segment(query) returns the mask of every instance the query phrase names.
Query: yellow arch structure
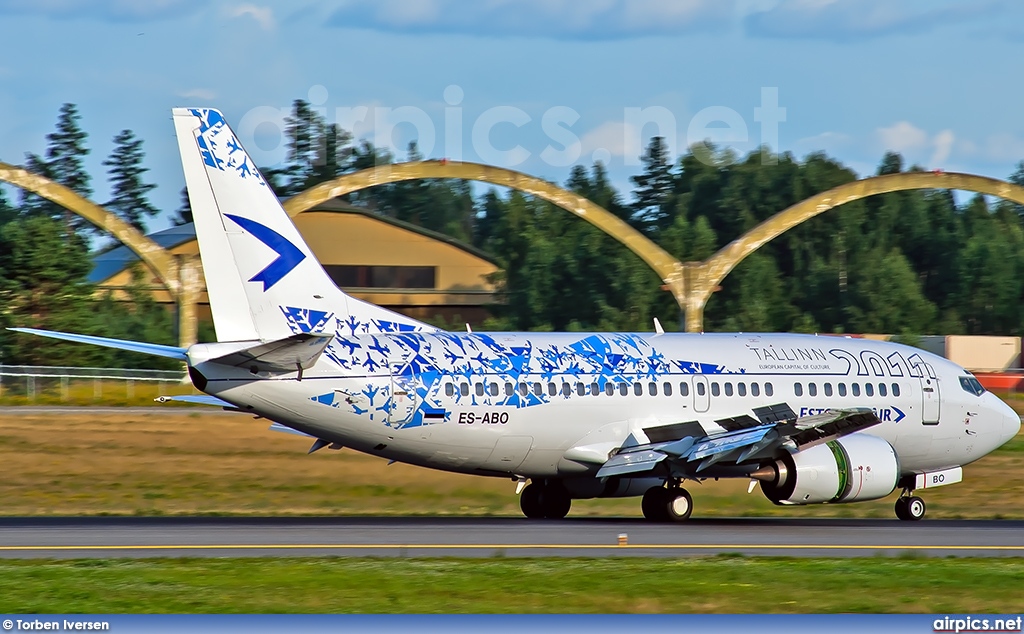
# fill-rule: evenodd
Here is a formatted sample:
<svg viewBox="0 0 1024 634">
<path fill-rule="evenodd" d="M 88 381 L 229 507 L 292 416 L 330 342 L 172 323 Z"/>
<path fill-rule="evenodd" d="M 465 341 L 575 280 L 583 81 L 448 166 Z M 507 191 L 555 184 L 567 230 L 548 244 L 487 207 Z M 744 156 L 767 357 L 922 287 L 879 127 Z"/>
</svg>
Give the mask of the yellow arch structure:
<svg viewBox="0 0 1024 634">
<path fill-rule="evenodd" d="M 897 191 L 920 189 L 956 189 L 987 194 L 1024 204 L 1024 188 L 1001 180 L 968 174 L 947 172 L 912 172 L 872 177 L 845 184 L 811 197 L 784 210 L 755 227 L 717 252 L 706 261 L 682 263 L 617 217 L 594 203 L 548 182 L 513 170 L 467 162 L 422 161 L 380 166 L 345 175 L 311 188 L 285 201 L 284 207 L 292 217 L 327 200 L 373 186 L 402 181 L 429 178 L 456 178 L 490 183 L 523 191 L 561 207 L 596 226 L 621 242 L 645 261 L 663 280 L 686 315 L 685 327 L 688 332 L 703 331 L 703 313 L 707 302 L 726 276 L 745 258 L 769 241 L 795 226 L 837 206 L 870 196 Z"/>
<path fill-rule="evenodd" d="M 451 178 L 491 183 L 524 192 L 563 208 L 615 238 L 640 257 L 661 277 L 686 315 L 686 331 L 702 331 L 704 309 L 714 290 L 740 262 L 763 245 L 793 227 L 837 206 L 873 195 L 915 189 L 956 189 L 992 195 L 1024 205 L 1024 187 L 996 179 L 963 173 L 929 172 L 902 173 L 868 178 L 842 185 L 802 201 L 773 216 L 724 247 L 704 262 L 681 262 L 616 216 L 585 198 L 543 180 L 512 170 L 475 163 L 440 161 L 422 161 L 378 166 L 339 177 L 308 189 L 285 201 L 283 205 L 289 215 L 294 216 L 330 199 L 374 186 L 403 181 L 433 178 Z M 131 249 L 159 277 L 179 306 L 179 345 L 186 347 L 196 342 L 198 326 L 196 306 L 202 286 L 199 264 L 194 256 L 176 257 L 110 212 L 61 185 L 18 167 L 0 162 L 0 180 L 35 193 L 76 213 L 112 235 Z"/>
<path fill-rule="evenodd" d="M 844 184 L 809 198 L 786 209 L 766 220 L 720 250 L 704 262 L 687 264 L 686 313 L 686 330 L 692 332 L 702 330 L 704 307 L 714 290 L 741 261 L 766 243 L 792 228 L 832 208 L 867 197 L 891 192 L 920 189 L 955 189 L 991 195 L 1024 205 L 1024 187 L 996 179 L 963 173 L 945 172 L 909 172 L 867 178 Z"/>
<path fill-rule="evenodd" d="M 595 226 L 619 241 L 636 254 L 654 270 L 679 300 L 683 292 L 683 264 L 670 254 L 621 219 L 588 199 L 543 180 L 517 171 L 476 163 L 429 160 L 379 166 L 344 175 L 306 190 L 285 201 L 283 205 L 289 215 L 294 216 L 332 198 L 375 186 L 402 181 L 433 178 L 473 180 L 508 187 L 531 195 L 561 207 Z"/>
<path fill-rule="evenodd" d="M 39 195 L 63 207 L 84 218 L 99 228 L 111 234 L 135 253 L 157 276 L 177 302 L 179 309 L 179 344 L 186 347 L 196 342 L 198 324 L 196 313 L 196 303 L 202 287 L 198 265 L 194 258 L 177 258 L 133 227 L 105 209 L 64 186 L 19 167 L 0 162 L 0 180 Z"/>
</svg>

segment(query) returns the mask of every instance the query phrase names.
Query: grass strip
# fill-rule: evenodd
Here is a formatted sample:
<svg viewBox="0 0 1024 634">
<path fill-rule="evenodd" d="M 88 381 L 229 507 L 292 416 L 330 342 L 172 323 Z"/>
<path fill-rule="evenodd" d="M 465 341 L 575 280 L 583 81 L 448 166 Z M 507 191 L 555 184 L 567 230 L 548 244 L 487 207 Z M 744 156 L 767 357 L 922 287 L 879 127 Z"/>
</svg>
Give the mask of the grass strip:
<svg viewBox="0 0 1024 634">
<path fill-rule="evenodd" d="M 924 559 L 910 556 L 894 558 L 806 559 L 727 556 L 678 559 L 619 558 L 527 559 L 275 558 L 100 560 L 10 560 L 0 562 L 0 613 L 700 613 L 800 613 L 804 612 L 955 613 L 1012 613 L 1020 610 L 1020 590 L 1024 585 L 1024 559 Z"/>
</svg>

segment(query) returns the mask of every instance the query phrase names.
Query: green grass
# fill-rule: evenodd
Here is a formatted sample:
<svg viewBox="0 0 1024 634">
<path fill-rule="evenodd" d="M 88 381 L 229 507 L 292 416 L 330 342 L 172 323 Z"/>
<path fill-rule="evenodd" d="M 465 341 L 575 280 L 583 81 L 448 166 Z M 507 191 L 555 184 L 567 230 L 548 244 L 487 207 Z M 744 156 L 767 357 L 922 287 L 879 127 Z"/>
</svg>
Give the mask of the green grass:
<svg viewBox="0 0 1024 634">
<path fill-rule="evenodd" d="M 480 612 L 484 613 L 765 612 L 921 612 L 944 613 L 969 612 L 1008 613 L 1020 610 L 1020 590 L 1024 585 L 1024 559 L 927 559 L 905 558 L 804 559 L 721 557 L 671 560 L 639 558 L 575 559 L 295 559 L 18 560 L 0 562 L 0 612 L 9 613 L 437 613 Z"/>
<path fill-rule="evenodd" d="M 161 381 L 135 381 L 130 383 L 124 380 L 71 380 L 64 386 L 59 379 L 37 377 L 32 391 L 24 378 L 18 377 L 13 378 L 7 377 L 0 388 L 0 406 L 8 407 L 19 406 L 84 406 L 125 407 L 152 406 L 156 398 L 160 396 L 191 394 L 200 394 L 190 384 Z M 198 407 L 192 404 L 170 402 L 163 407 Z"/>
</svg>

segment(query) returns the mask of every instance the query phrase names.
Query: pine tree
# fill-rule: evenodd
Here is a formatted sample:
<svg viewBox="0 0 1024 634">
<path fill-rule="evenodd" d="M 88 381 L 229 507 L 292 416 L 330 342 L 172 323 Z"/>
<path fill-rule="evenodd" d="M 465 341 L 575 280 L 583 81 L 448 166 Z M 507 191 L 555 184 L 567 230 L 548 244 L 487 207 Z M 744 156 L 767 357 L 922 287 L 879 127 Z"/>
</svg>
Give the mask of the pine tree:
<svg viewBox="0 0 1024 634">
<path fill-rule="evenodd" d="M 63 185 L 87 199 L 91 195 L 90 176 L 85 170 L 82 163 L 84 158 L 91 152 L 85 145 L 88 136 L 79 125 L 81 116 L 73 103 L 64 103 L 60 109 L 55 131 L 47 135 L 48 145 L 45 159 L 31 153 L 27 154 L 25 168 L 31 171 Z M 80 217 L 54 203 L 32 194 L 26 194 L 22 200 L 22 209 L 30 215 L 43 215 L 51 217 L 63 217 L 68 231 L 92 231 L 92 225 Z"/>
<path fill-rule="evenodd" d="M 633 209 L 635 221 L 641 226 L 651 230 L 663 228 L 671 224 L 669 209 L 673 188 L 672 163 L 664 137 L 656 136 L 651 139 L 642 157 L 643 173 L 629 178 L 635 184 Z"/>
<path fill-rule="evenodd" d="M 144 217 L 157 215 L 158 210 L 151 205 L 147 198 L 147 193 L 155 188 L 155 184 L 144 183 L 142 176 L 149 169 L 141 166 L 144 154 L 142 147 L 143 140 L 136 137 L 131 130 L 124 129 L 113 138 L 115 146 L 108 159 L 103 161 L 103 165 L 108 167 L 112 191 L 112 199 L 105 204 L 107 208 L 140 231 L 145 232 L 145 224 Z"/>
<path fill-rule="evenodd" d="M 189 197 L 187 187 L 182 187 L 180 194 L 181 203 L 176 212 L 176 216 L 172 220 L 173 224 L 178 226 L 190 223 L 194 221 Z"/>
</svg>

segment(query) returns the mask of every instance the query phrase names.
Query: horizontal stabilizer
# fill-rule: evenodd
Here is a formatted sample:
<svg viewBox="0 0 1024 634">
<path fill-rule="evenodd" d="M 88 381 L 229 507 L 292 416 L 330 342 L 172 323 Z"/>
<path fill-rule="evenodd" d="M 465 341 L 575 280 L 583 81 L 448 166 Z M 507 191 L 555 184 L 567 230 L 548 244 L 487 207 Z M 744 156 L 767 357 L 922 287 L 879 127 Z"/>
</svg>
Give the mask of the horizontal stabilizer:
<svg viewBox="0 0 1024 634">
<path fill-rule="evenodd" d="M 214 396 L 206 395 L 174 395 L 170 396 L 161 396 L 154 400 L 161 403 L 168 402 L 180 402 L 220 407 L 233 409 L 237 409 L 235 406 Z"/>
<path fill-rule="evenodd" d="M 187 361 L 186 349 L 171 346 L 114 339 L 95 336 L 67 333 L 29 328 L 9 328 L 8 330 L 51 338 L 112 348 L 183 361 Z"/>
<path fill-rule="evenodd" d="M 210 360 L 211 363 L 243 367 L 255 366 L 258 371 L 279 372 L 294 371 L 299 368 L 307 369 L 313 366 L 334 337 L 332 333 L 299 333 L 279 340 L 258 344 Z"/>
</svg>

